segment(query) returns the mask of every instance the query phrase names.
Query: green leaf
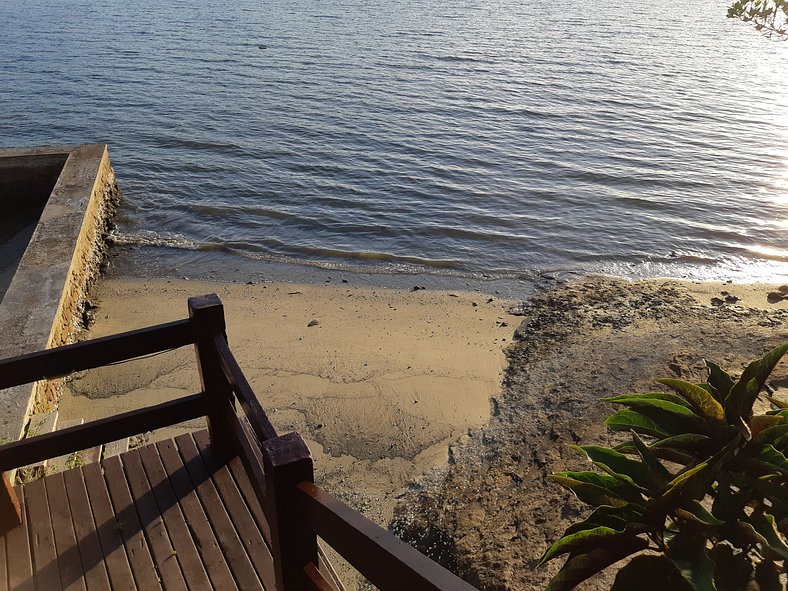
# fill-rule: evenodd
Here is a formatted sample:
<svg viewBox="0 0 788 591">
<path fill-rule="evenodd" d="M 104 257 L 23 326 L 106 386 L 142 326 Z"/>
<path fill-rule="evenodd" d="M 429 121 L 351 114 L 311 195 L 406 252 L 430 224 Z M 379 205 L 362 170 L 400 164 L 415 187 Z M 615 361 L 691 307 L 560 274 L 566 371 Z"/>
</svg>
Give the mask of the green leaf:
<svg viewBox="0 0 788 591">
<path fill-rule="evenodd" d="M 740 472 L 731 475 L 731 483 L 739 489 L 741 499 L 746 501 L 758 495 L 762 498 L 770 501 L 772 506 L 769 511 L 777 519 L 788 516 L 788 485 L 780 485 L 778 481 L 782 478 L 779 474 L 767 474 L 767 476 L 754 476 Z M 737 514 L 736 519 L 742 518 L 742 514 Z"/>
<path fill-rule="evenodd" d="M 616 506 L 623 506 L 631 502 L 636 502 L 642 499 L 636 488 L 621 480 L 609 475 L 589 471 L 585 472 L 559 472 L 550 476 L 553 480 L 572 491 L 580 500 L 593 506 L 607 505 Z"/>
<path fill-rule="evenodd" d="M 764 474 L 779 473 L 783 475 L 788 475 L 788 458 L 773 446 L 769 444 L 765 444 L 756 449 L 748 449 L 745 457 L 740 457 L 736 463 L 746 470 L 752 471 L 758 474 Z"/>
<path fill-rule="evenodd" d="M 780 424 L 766 428 L 759 432 L 753 439 L 753 443 L 758 444 L 770 444 L 776 447 L 778 442 L 788 433 L 788 425 L 783 420 Z"/>
<path fill-rule="evenodd" d="M 685 450 L 694 452 L 707 450 L 712 439 L 705 435 L 693 433 L 686 433 L 673 436 L 655 442 L 650 446 L 653 448 L 673 448 L 681 450 Z"/>
<path fill-rule="evenodd" d="M 756 438 L 759 433 L 765 429 L 778 425 L 785 424 L 785 419 L 780 415 L 753 415 L 747 422 L 753 437 Z"/>
<path fill-rule="evenodd" d="M 668 508 L 680 498 L 689 500 L 702 498 L 706 493 L 711 483 L 717 478 L 721 466 L 738 446 L 739 437 L 738 435 L 714 456 L 708 460 L 681 472 L 670 482 L 666 485 L 658 500 L 660 506 Z"/>
<path fill-rule="evenodd" d="M 775 554 L 781 557 L 783 560 L 788 559 L 788 547 L 778 531 L 776 526 L 774 516 L 764 513 L 752 521 L 752 525 L 755 530 L 763 539 L 766 546 Z"/>
<path fill-rule="evenodd" d="M 610 542 L 619 542 L 634 538 L 634 536 L 628 532 L 620 531 L 606 527 L 597 527 L 592 529 L 585 529 L 563 536 L 550 547 L 541 558 L 537 566 L 541 565 L 558 556 L 571 552 L 581 552 L 587 548 L 600 546 Z"/>
<path fill-rule="evenodd" d="M 779 409 L 788 409 L 788 402 L 783 401 L 778 399 L 777 398 L 766 395 L 765 398 L 775 406 Z"/>
<path fill-rule="evenodd" d="M 664 486 L 672 477 L 670 473 L 662 464 L 647 445 L 639 437 L 636 432 L 632 432 L 633 442 L 638 454 L 643 462 L 648 468 L 656 484 L 660 487 Z"/>
<path fill-rule="evenodd" d="M 692 410 L 691 405 L 682 397 L 676 394 L 668 392 L 649 392 L 647 393 L 636 393 L 600 398 L 602 401 L 634 407 L 645 406 L 655 406 L 672 410 L 672 407 L 662 407 L 658 402 L 666 402 L 685 407 L 686 408 Z"/>
<path fill-rule="evenodd" d="M 726 419 L 733 424 L 738 416 L 747 420 L 752 415 L 752 407 L 768 376 L 779 361 L 788 350 L 788 342 L 769 351 L 760 359 L 749 364 L 726 398 L 724 403 Z"/>
<path fill-rule="evenodd" d="M 702 505 L 700 501 L 696 500 L 691 500 L 683 507 L 676 510 L 676 515 L 681 518 L 706 527 L 718 527 L 723 525 L 727 522 L 718 519 Z"/>
<path fill-rule="evenodd" d="M 595 465 L 615 477 L 638 486 L 644 489 L 655 488 L 655 484 L 647 467 L 641 462 L 629 458 L 623 454 L 607 447 L 590 445 L 592 446 L 570 446 L 583 452 Z"/>
<path fill-rule="evenodd" d="M 572 554 L 556 575 L 551 580 L 546 591 L 570 591 L 583 581 L 601 571 L 612 564 L 626 557 L 647 547 L 649 542 L 635 537 L 630 543 L 605 547 L 596 548 L 587 553 Z"/>
<path fill-rule="evenodd" d="M 737 524 L 741 531 L 750 541 L 760 545 L 764 551 L 767 549 L 784 560 L 788 557 L 788 547 L 776 528 L 774 519 L 771 515 L 765 514 L 751 522 L 740 519 Z"/>
<path fill-rule="evenodd" d="M 663 448 L 652 446 L 649 446 L 652 450 L 655 456 L 661 459 L 682 465 L 686 465 L 695 461 L 695 457 L 688 453 L 670 448 Z M 614 447 L 615 450 L 629 455 L 638 455 L 634 445 L 630 440 Z"/>
<path fill-rule="evenodd" d="M 644 435 L 663 438 L 685 433 L 708 432 L 708 428 L 702 419 L 694 415 L 690 417 L 663 411 L 655 408 L 641 407 L 636 410 L 631 408 L 624 408 L 610 416 L 604 423 L 607 428 L 613 431 L 626 431 L 633 430 Z"/>
<path fill-rule="evenodd" d="M 715 363 L 707 360 L 705 362 L 709 371 L 708 383 L 711 385 L 715 392 L 715 398 L 722 404 L 729 393 L 734 384 L 734 382 L 730 375 Z"/>
<path fill-rule="evenodd" d="M 715 565 L 706 552 L 706 538 L 701 536 L 690 536 L 678 535 L 671 543 L 667 555 L 683 577 L 694 591 L 717 591 L 714 581 L 714 573 Z"/>
<path fill-rule="evenodd" d="M 676 591 L 692 591 L 692 589 L 682 576 L 673 562 L 664 556 L 640 555 L 635 557 L 626 565 L 618 571 L 611 591 L 663 591 L 667 590 Z"/>
<path fill-rule="evenodd" d="M 716 492 L 712 506 L 712 513 L 727 522 L 732 522 L 744 517 L 744 507 L 748 500 L 731 486 L 731 475 L 724 471 L 717 480 Z"/>
<path fill-rule="evenodd" d="M 657 381 L 671 388 L 682 396 L 703 416 L 715 423 L 720 423 L 724 421 L 725 417 L 725 413 L 722 405 L 705 389 L 685 381 L 669 378 L 664 378 Z"/>
<path fill-rule="evenodd" d="M 675 420 L 680 421 L 685 428 L 694 432 L 707 430 L 703 418 L 696 413 L 688 402 L 682 397 L 672 393 L 650 393 L 646 394 L 631 394 L 600 399 L 604 401 L 624 405 L 630 408 L 635 409 L 649 417 L 653 420 L 664 424 L 668 416 L 676 416 Z"/>
<path fill-rule="evenodd" d="M 663 506 L 670 505 L 679 494 L 691 488 L 692 490 L 704 488 L 704 485 L 708 484 L 709 470 L 709 466 L 708 462 L 704 462 L 682 472 L 666 485 L 665 489 L 659 499 Z M 690 499 L 698 497 L 700 493 L 696 493 L 687 495 Z"/>
<path fill-rule="evenodd" d="M 631 533 L 642 533 L 649 530 L 648 519 L 646 508 L 639 505 L 631 504 L 623 507 L 600 506 L 595 509 L 590 516 L 583 521 L 572 525 L 564 532 L 564 536 L 587 529 L 592 529 L 596 527 L 607 527 L 620 531 L 627 530 Z"/>
</svg>

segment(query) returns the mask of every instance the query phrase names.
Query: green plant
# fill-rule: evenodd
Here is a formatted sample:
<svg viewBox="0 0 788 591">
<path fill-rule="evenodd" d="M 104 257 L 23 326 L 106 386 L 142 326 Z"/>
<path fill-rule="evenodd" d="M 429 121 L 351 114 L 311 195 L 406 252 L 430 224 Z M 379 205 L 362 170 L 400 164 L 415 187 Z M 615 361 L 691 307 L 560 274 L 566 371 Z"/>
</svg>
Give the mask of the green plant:
<svg viewBox="0 0 788 591">
<path fill-rule="evenodd" d="M 65 465 L 67 469 L 72 469 L 80 467 L 84 465 L 83 453 L 82 451 L 78 451 L 69 455 L 66 460 Z"/>
<path fill-rule="evenodd" d="M 788 39 L 788 0 L 736 0 L 729 6 L 727 14 L 728 18 L 738 19 L 754 25 L 756 30 L 773 39 L 784 40 Z"/>
<path fill-rule="evenodd" d="M 783 589 L 788 545 L 788 404 L 761 393 L 772 370 L 788 349 L 788 343 L 769 351 L 764 357 L 749 364 L 737 381 L 713 362 L 707 362 L 709 373 L 707 383 L 695 384 L 675 379 L 658 380 L 672 391 L 631 394 L 602 399 L 624 406 L 604 422 L 610 430 L 631 432 L 631 440 L 612 448 L 597 446 L 576 446 L 600 471 L 556 472 L 552 478 L 594 509 L 589 517 L 571 526 L 544 554 L 539 564 L 568 554 L 567 560 L 548 586 L 549 591 L 567 590 L 619 560 L 635 555 L 617 574 L 612 590 L 625 590 L 769 591 Z M 762 414 L 753 414 L 754 403 L 763 395 L 775 409 Z"/>
</svg>

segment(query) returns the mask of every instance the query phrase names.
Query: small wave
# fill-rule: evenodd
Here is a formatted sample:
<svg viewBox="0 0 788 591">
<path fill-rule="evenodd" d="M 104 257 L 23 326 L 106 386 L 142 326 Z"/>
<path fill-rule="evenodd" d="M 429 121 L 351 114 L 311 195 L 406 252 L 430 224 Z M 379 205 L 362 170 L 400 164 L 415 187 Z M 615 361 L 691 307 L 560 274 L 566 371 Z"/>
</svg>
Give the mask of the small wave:
<svg viewBox="0 0 788 591">
<path fill-rule="evenodd" d="M 147 230 L 129 233 L 115 232 L 107 238 L 114 245 L 128 246 L 170 248 L 181 250 L 207 252 L 227 252 L 242 256 L 261 260 L 311 265 L 326 268 L 341 268 L 342 263 L 338 263 L 330 259 L 338 259 L 346 261 L 378 262 L 385 263 L 391 267 L 390 272 L 401 272 L 402 268 L 409 267 L 409 273 L 415 270 L 438 269 L 443 271 L 460 270 L 459 261 L 447 259 L 431 259 L 422 257 L 371 251 L 348 251 L 339 249 L 314 247 L 308 245 L 286 244 L 269 237 L 269 242 L 275 243 L 305 256 L 301 257 L 270 252 L 259 245 L 245 242 L 201 243 L 177 233 L 159 233 Z M 309 260 L 307 256 L 318 257 L 323 260 Z"/>
<path fill-rule="evenodd" d="M 432 58 L 439 61 L 450 62 L 460 62 L 483 63 L 490 63 L 490 61 L 488 60 L 470 57 L 466 56 L 452 55 L 443 55 L 441 56 L 432 56 Z"/>
<path fill-rule="evenodd" d="M 182 250 L 203 250 L 204 248 L 197 242 L 177 233 L 159 233 L 148 230 L 142 230 L 130 233 L 114 232 L 108 236 L 108 241 L 116 245 L 129 246 L 146 246 L 172 248 Z"/>
</svg>

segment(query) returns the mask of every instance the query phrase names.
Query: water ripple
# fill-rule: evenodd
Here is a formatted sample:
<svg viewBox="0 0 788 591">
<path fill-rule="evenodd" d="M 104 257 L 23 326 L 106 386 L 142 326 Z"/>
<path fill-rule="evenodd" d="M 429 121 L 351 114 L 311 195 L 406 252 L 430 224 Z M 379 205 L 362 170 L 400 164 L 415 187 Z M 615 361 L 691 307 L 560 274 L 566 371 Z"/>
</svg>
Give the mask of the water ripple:
<svg viewBox="0 0 788 591">
<path fill-rule="evenodd" d="M 517 277 L 541 270 L 590 270 L 642 276 L 663 275 L 749 279 L 788 277 L 788 83 L 788 45 L 766 42 L 746 26 L 725 21 L 723 0 L 693 0 L 680 12 L 667 0 L 588 3 L 572 0 L 559 6 L 500 0 L 491 5 L 450 0 L 343 1 L 268 3 L 234 0 L 218 5 L 187 1 L 152 6 L 109 0 L 98 10 L 91 4 L 35 0 L 0 5 L 0 144 L 12 146 L 107 141 L 125 194 L 116 242 L 156 252 L 145 264 L 164 266 L 193 252 L 196 265 L 214 254 L 381 272 L 478 273 Z"/>
</svg>

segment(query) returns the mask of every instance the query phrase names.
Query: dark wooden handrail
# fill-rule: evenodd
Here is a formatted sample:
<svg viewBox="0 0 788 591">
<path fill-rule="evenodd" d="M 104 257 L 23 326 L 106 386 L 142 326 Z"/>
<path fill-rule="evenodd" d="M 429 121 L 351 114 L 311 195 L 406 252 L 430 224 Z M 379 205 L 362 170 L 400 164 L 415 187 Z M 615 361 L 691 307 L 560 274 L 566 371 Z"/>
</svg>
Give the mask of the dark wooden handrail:
<svg viewBox="0 0 788 591">
<path fill-rule="evenodd" d="M 232 387 L 234 393 L 258 438 L 261 443 L 277 436 L 276 430 L 271 423 L 230 349 L 225 336 L 220 334 L 214 338 L 214 346 L 219 355 L 221 366 L 225 376 Z"/>
<path fill-rule="evenodd" d="M 230 426 L 236 445 L 236 451 L 246 471 L 253 489 L 262 507 L 266 507 L 268 503 L 266 496 L 266 477 L 263 466 L 262 456 L 260 452 L 260 444 L 254 440 L 254 436 L 241 421 L 229 402 L 223 408 L 226 424 Z"/>
<path fill-rule="evenodd" d="M 296 488 L 299 505 L 317 535 L 322 538 L 363 575 L 382 591 L 394 591 L 402 589 L 418 591 L 477 591 L 474 587 L 431 560 L 410 546 L 317 486 L 313 482 L 303 481 Z"/>
<path fill-rule="evenodd" d="M 205 415 L 205 393 L 199 393 L 148 407 L 97 420 L 45 434 L 27 438 L 0 446 L 0 471 L 6 471 L 52 458 L 56 456 L 64 455 L 155 429 L 197 418 Z"/>
<path fill-rule="evenodd" d="M 74 372 L 98 367 L 146 355 L 184 346 L 194 342 L 192 322 L 187 319 L 104 337 L 27 354 L 0 361 L 0 390 L 44 379 L 51 379 L 65 376 Z"/>
</svg>

